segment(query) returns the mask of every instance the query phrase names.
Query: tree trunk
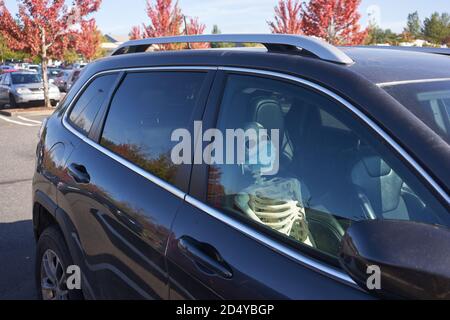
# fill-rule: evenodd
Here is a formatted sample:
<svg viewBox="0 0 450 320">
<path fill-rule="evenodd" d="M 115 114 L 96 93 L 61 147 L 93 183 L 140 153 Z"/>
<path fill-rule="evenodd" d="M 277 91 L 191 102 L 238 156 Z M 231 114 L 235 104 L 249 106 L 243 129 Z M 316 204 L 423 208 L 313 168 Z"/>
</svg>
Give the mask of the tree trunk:
<svg viewBox="0 0 450 320">
<path fill-rule="evenodd" d="M 43 83 L 44 95 L 44 104 L 46 108 L 51 108 L 51 103 L 49 95 L 49 91 L 48 72 L 48 65 L 47 48 L 45 32 L 46 31 L 42 30 L 41 37 L 42 37 L 41 42 L 41 67 Z"/>
<path fill-rule="evenodd" d="M 47 65 L 48 67 L 48 61 L 47 57 L 42 57 L 42 74 L 44 91 L 44 95 L 45 107 L 50 108 L 51 108 L 51 103 L 49 95 L 49 89 L 48 74 L 48 70 Z"/>
</svg>

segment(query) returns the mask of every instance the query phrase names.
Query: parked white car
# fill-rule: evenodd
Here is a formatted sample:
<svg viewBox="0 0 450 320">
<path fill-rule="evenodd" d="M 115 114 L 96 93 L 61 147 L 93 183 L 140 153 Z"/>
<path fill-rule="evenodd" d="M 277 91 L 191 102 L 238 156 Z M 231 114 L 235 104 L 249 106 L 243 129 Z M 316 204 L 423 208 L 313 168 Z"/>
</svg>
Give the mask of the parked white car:
<svg viewBox="0 0 450 320">
<path fill-rule="evenodd" d="M 42 79 L 40 75 L 34 72 L 14 72 L 0 75 L 0 108 L 9 105 L 9 107 L 14 108 L 27 104 L 41 105 L 44 100 L 44 93 Z M 61 94 L 58 88 L 55 85 L 49 84 L 49 94 L 52 105 L 56 106 L 61 99 Z"/>
</svg>

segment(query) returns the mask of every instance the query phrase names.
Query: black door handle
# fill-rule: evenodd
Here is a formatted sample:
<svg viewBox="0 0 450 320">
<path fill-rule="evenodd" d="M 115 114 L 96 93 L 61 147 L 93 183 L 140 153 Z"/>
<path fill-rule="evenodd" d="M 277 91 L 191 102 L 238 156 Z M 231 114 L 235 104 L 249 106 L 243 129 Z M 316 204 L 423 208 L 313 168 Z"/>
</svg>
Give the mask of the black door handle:
<svg viewBox="0 0 450 320">
<path fill-rule="evenodd" d="M 217 251 L 217 250 L 210 245 L 203 243 L 201 243 L 190 237 L 184 236 L 179 240 L 178 244 L 178 248 L 189 258 L 195 263 L 203 270 L 209 274 L 214 274 L 226 279 L 231 279 L 233 276 L 231 269 L 228 265 L 223 259 Z"/>
<path fill-rule="evenodd" d="M 71 164 L 68 168 L 68 172 L 71 177 L 78 183 L 83 184 L 88 184 L 90 181 L 90 176 L 87 171 L 85 167 L 83 165 L 75 164 Z"/>
</svg>

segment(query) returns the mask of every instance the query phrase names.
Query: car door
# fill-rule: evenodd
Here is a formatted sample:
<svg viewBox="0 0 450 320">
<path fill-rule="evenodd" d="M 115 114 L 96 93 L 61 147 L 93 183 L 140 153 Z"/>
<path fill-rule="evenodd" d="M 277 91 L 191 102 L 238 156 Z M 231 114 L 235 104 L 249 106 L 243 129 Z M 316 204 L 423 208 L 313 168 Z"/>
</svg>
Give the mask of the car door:
<svg viewBox="0 0 450 320">
<path fill-rule="evenodd" d="M 0 106 L 1 106 L 5 103 L 4 92 L 5 90 L 3 86 L 3 82 L 4 74 L 0 74 Z"/>
<path fill-rule="evenodd" d="M 167 299 L 169 290 L 165 258 L 165 252 L 171 226 L 177 210 L 181 205 L 188 188 L 190 166 L 176 165 L 171 161 L 171 135 L 174 130 L 187 127 L 192 121 L 201 119 L 206 99 L 214 74 L 207 71 L 186 70 L 172 71 L 162 69 L 158 71 L 134 71 L 120 74 L 120 83 L 111 99 L 97 115 L 96 121 L 90 130 L 84 132 L 89 134 L 77 146 L 67 162 L 66 171 L 70 178 L 58 203 L 72 216 L 80 246 L 84 254 L 85 268 L 92 277 L 91 290 L 94 297 L 102 299 Z M 69 111 L 67 124 L 77 135 L 82 134 L 86 120 L 78 110 Z M 95 80 L 117 75 L 106 75 Z M 88 96 L 85 101 L 91 101 Z"/>
<path fill-rule="evenodd" d="M 293 82 L 291 77 L 271 74 L 266 76 L 264 72 L 228 70 L 218 76 L 224 79 L 212 92 L 202 129 L 218 129 L 213 139 L 206 133 L 203 146 L 206 153 L 203 165 L 194 165 L 190 192 L 175 219 L 167 254 L 172 299 L 368 299 L 372 297 L 366 289 L 357 287 L 341 268 L 338 258 L 341 239 L 352 222 L 370 219 L 400 219 L 450 226 L 448 213 L 416 176 L 374 131 L 341 104 L 301 79 Z M 246 134 L 239 140 L 236 129 L 241 129 Z M 245 157 L 238 159 L 239 149 Z M 226 137 L 234 139 L 232 145 Z"/>
<path fill-rule="evenodd" d="M 4 74 L 0 82 L 0 102 L 1 104 L 5 104 L 9 103 L 9 93 L 10 87 L 9 82 L 10 84 L 9 76 L 10 78 L 9 74 Z"/>
</svg>

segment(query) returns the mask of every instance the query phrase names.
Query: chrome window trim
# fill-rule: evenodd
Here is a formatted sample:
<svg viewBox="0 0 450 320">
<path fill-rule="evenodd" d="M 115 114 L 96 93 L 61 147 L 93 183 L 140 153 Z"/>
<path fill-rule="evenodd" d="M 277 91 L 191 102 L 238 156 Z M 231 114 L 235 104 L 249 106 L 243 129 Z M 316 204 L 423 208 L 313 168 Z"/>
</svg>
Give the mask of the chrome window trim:
<svg viewBox="0 0 450 320">
<path fill-rule="evenodd" d="M 394 86 L 412 84 L 430 83 L 439 82 L 450 81 L 450 78 L 437 78 L 433 79 L 427 79 L 409 80 L 397 81 L 389 82 L 377 83 L 377 86 L 381 88 Z"/>
<path fill-rule="evenodd" d="M 193 206 L 205 213 L 257 241 L 265 245 L 271 249 L 295 260 L 307 267 L 322 274 L 361 290 L 357 284 L 344 272 L 301 253 L 242 223 L 198 200 L 163 180 L 149 173 L 91 140 L 72 127 L 67 120 L 68 114 L 77 100 L 79 96 L 84 90 L 96 77 L 107 74 L 123 72 L 142 71 L 196 71 L 219 70 L 257 75 L 269 76 L 298 83 L 314 89 L 328 96 L 343 105 L 368 125 L 387 142 L 426 179 L 429 184 L 450 204 L 450 198 L 444 191 L 418 163 L 397 143 L 375 123 L 363 113 L 344 99 L 328 89 L 307 80 L 281 73 L 255 69 L 238 68 L 230 67 L 212 67 L 178 66 L 176 67 L 161 67 L 127 68 L 104 71 L 97 73 L 88 79 L 72 99 L 65 111 L 62 122 L 64 127 L 83 141 L 128 168 Z"/>
</svg>

